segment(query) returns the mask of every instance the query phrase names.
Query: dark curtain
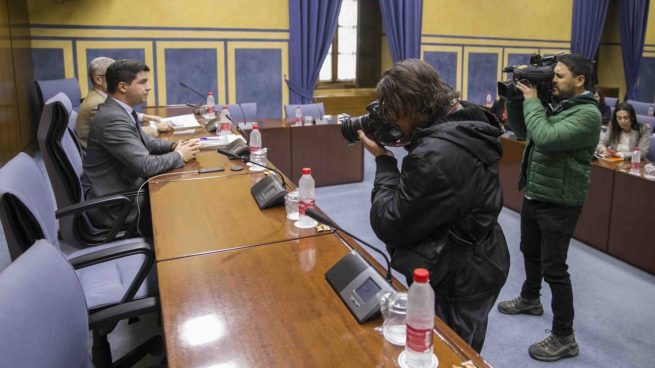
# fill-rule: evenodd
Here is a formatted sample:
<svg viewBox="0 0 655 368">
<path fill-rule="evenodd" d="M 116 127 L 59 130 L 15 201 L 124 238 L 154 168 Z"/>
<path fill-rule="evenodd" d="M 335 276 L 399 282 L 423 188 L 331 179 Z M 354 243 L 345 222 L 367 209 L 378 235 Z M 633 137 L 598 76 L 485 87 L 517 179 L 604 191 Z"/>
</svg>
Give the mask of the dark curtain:
<svg viewBox="0 0 655 368">
<path fill-rule="evenodd" d="M 290 77 L 286 82 L 290 90 L 290 104 L 303 104 L 312 102 L 313 92 L 320 70 L 334 36 L 342 0 L 289 0 L 289 17 L 290 31 L 289 52 L 290 56 L 289 61 Z"/>
<path fill-rule="evenodd" d="M 380 4 L 384 27 L 392 57 L 394 63 L 410 58 L 420 58 L 420 49 L 422 18 L 422 0 L 380 0 Z"/>
<path fill-rule="evenodd" d="M 634 100 L 637 96 L 637 85 L 639 74 L 641 61 L 644 45 L 649 5 L 649 0 L 623 0 L 619 2 L 620 29 L 622 53 L 627 91 L 626 90 L 625 100 Z"/>
<path fill-rule="evenodd" d="M 605 22 L 609 0 L 574 0 L 573 5 L 573 9 L 571 39 L 571 51 L 582 55 L 589 59 L 593 60 L 596 54 Z"/>
</svg>

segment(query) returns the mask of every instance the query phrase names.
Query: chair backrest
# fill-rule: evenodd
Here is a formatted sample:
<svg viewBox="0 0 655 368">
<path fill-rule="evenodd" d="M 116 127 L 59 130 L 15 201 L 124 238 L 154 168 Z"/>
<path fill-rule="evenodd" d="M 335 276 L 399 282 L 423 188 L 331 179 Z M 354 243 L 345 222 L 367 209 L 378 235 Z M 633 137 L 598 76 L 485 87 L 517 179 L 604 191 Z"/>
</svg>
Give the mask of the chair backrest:
<svg viewBox="0 0 655 368">
<path fill-rule="evenodd" d="M 57 228 L 52 191 L 47 184 L 46 179 L 32 158 L 24 153 L 20 153 L 0 169 L 0 219 L 4 230 L 11 259 L 15 259 L 32 245 L 35 240 L 44 238 L 53 244 L 58 245 Z"/>
<path fill-rule="evenodd" d="M 606 97 L 608 96 L 604 97 L 605 104 L 609 106 L 613 109 L 618 102 L 618 98 L 612 97 Z"/>
<path fill-rule="evenodd" d="M 649 148 L 647 156 L 647 159 L 652 162 L 655 162 L 655 134 L 652 134 L 649 139 Z"/>
<path fill-rule="evenodd" d="M 244 121 L 247 122 L 251 122 L 255 121 L 259 118 L 257 110 L 257 104 L 254 102 L 251 102 L 247 103 L 241 103 L 239 104 L 244 115 Z"/>
<path fill-rule="evenodd" d="M 653 103 L 642 102 L 633 100 L 626 100 L 626 102 L 630 104 L 634 107 L 635 111 L 636 114 L 641 115 L 648 115 L 648 111 L 650 107 L 655 107 Z"/>
<path fill-rule="evenodd" d="M 39 148 L 43 155 L 45 164 L 54 192 L 58 208 L 64 207 L 78 203 L 84 198 L 80 179 L 83 171 L 82 166 L 82 158 L 78 143 L 73 133 L 68 129 L 68 124 L 71 113 L 71 106 L 65 94 L 59 93 L 47 102 L 43 110 L 37 133 Z"/>
<path fill-rule="evenodd" d="M 81 103 L 81 94 L 78 80 L 75 78 L 67 78 L 69 79 L 46 80 L 38 80 L 34 82 L 40 107 L 44 106 L 47 100 L 48 100 L 62 91 L 71 100 L 73 109 L 78 110 Z"/>
<path fill-rule="evenodd" d="M 88 342 L 88 313 L 84 294 L 79 280 L 74 270 L 58 249 L 41 239 L 33 245 L 29 250 L 6 268 L 0 275 L 0 352 L 3 367 L 91 367 Z"/>
<path fill-rule="evenodd" d="M 652 133 L 655 123 L 655 116 L 641 115 L 637 115 L 637 119 L 638 123 L 642 124 L 646 123 L 650 125 L 649 135 L 651 131 Z"/>
<path fill-rule="evenodd" d="M 321 103 L 308 104 L 294 105 L 290 104 L 285 106 L 285 112 L 287 120 L 291 120 L 295 118 L 296 107 L 300 107 L 302 112 L 303 117 L 306 116 L 311 116 L 315 118 L 322 118 L 325 114 L 324 105 L 321 101 Z"/>
</svg>

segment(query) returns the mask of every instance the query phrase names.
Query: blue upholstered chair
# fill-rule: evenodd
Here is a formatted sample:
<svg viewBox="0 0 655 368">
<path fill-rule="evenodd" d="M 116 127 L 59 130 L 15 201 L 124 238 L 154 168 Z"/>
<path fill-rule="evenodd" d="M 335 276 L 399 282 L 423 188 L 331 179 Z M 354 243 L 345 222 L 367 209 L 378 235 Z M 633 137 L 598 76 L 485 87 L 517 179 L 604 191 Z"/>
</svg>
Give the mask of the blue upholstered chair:
<svg viewBox="0 0 655 368">
<path fill-rule="evenodd" d="M 257 104 L 253 102 L 251 103 L 245 103 L 231 104 L 227 105 L 231 117 L 234 123 L 250 122 L 258 120 L 257 108 Z"/>
<path fill-rule="evenodd" d="M 649 148 L 648 152 L 647 159 L 652 162 L 655 162 L 655 135 L 651 135 L 649 139 Z"/>
<path fill-rule="evenodd" d="M 613 109 L 618 102 L 618 98 L 612 97 L 606 97 L 608 96 L 604 97 L 605 104 L 609 106 Z"/>
<path fill-rule="evenodd" d="M 68 127 L 69 116 L 72 112 L 70 103 L 64 94 L 60 93 L 50 99 L 43 109 L 37 133 L 37 140 L 55 196 L 58 208 L 71 207 L 85 200 L 80 178 L 83 172 L 81 150 L 74 133 Z M 118 195 L 94 201 L 98 203 L 103 202 L 105 206 L 118 204 L 124 206 L 124 216 L 111 229 L 99 228 L 95 227 L 83 211 L 73 216 L 68 216 L 60 220 L 60 226 L 62 237 L 67 243 L 80 248 L 92 244 L 99 244 L 112 241 L 116 238 L 123 238 L 131 236 L 135 233 L 135 224 L 128 225 L 124 224 L 130 212 L 132 199 L 122 195 Z"/>
<path fill-rule="evenodd" d="M 146 304 L 141 301 L 132 306 L 128 303 L 118 306 L 107 307 L 100 313 L 89 315 L 87 290 L 80 283 L 79 276 L 80 270 L 104 258 L 111 257 L 109 253 L 101 254 L 97 253 L 78 258 L 67 260 L 59 250 L 44 240 L 39 240 L 27 251 L 0 274 L 0 356 L 2 356 L 2 366 L 11 367 L 94 367 L 112 366 L 111 355 L 105 356 L 97 352 L 94 337 L 93 365 L 89 355 L 88 330 L 101 331 L 113 328 L 117 322 L 156 309 L 157 305 L 155 299 Z M 130 366 L 145 355 L 145 350 L 139 350 L 134 354 L 130 353 L 117 361 L 116 365 Z M 161 342 L 160 337 L 152 337 L 143 347 L 152 348 Z M 131 312 L 124 307 L 138 307 Z M 78 269 L 76 274 L 71 264 Z"/>
<path fill-rule="evenodd" d="M 636 114 L 641 115 L 648 115 L 648 111 L 650 107 L 655 107 L 653 103 L 642 102 L 633 100 L 626 100 L 625 102 L 629 103 L 630 104 L 634 107 L 635 111 Z"/>
<path fill-rule="evenodd" d="M 81 94 L 79 84 L 77 78 L 67 78 L 69 79 L 46 80 L 34 81 L 40 107 L 44 106 L 46 101 L 53 97 L 58 93 L 63 92 L 69 98 L 72 103 L 72 106 L 75 111 L 79 110 L 79 107 L 81 103 Z"/>
<path fill-rule="evenodd" d="M 650 125 L 650 129 L 649 134 L 653 132 L 653 128 L 655 128 L 655 116 L 641 115 L 637 114 L 637 121 L 641 124 L 642 124 L 646 123 Z"/>
<path fill-rule="evenodd" d="M 289 121 L 295 119 L 295 115 L 296 107 L 300 106 L 302 113 L 303 117 L 306 116 L 311 116 L 315 118 L 322 118 L 325 114 L 324 105 L 321 101 L 321 103 L 308 104 L 296 105 L 288 104 L 290 105 L 285 105 L 285 109 L 286 119 Z"/>
<path fill-rule="evenodd" d="M 0 275 L 0 352 L 2 358 L 2 365 L 8 367 L 92 367 L 88 346 L 88 316 L 84 294 L 74 271 L 59 251 L 43 240 L 36 243 L 31 249 L 5 269 Z"/>
<path fill-rule="evenodd" d="M 84 293 L 87 307 L 92 318 L 97 313 L 104 315 L 106 307 L 120 305 L 127 314 L 124 318 L 129 318 L 145 313 L 156 311 L 158 307 L 156 276 L 153 268 L 154 262 L 154 253 L 151 246 L 142 239 L 123 240 L 78 250 L 58 239 L 54 204 L 52 193 L 39 169 L 31 157 L 21 152 L 0 169 L 0 218 L 6 237 L 11 259 L 15 259 L 27 251 L 36 239 L 46 239 L 51 246 L 66 251 L 66 257 L 75 268 Z M 102 361 L 111 360 L 107 338 L 107 334 L 114 328 L 115 324 L 104 324 L 94 330 L 94 344 L 97 348 L 98 359 Z M 72 208 L 61 208 L 57 214 L 72 214 L 81 209 L 85 204 Z"/>
</svg>

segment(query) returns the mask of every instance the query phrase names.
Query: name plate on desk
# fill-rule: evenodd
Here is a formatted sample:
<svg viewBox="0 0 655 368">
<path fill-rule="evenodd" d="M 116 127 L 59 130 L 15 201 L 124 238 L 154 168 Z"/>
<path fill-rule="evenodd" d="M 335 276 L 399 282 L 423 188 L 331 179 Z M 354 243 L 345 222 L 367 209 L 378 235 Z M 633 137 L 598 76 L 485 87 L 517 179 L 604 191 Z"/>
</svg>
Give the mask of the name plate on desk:
<svg viewBox="0 0 655 368">
<path fill-rule="evenodd" d="M 326 272 L 325 276 L 328 282 L 335 290 L 359 323 L 363 323 L 377 316 L 381 310 L 376 295 L 380 292 L 391 292 L 393 289 L 382 276 L 355 251 L 353 250 L 336 263 L 331 269 Z"/>
</svg>

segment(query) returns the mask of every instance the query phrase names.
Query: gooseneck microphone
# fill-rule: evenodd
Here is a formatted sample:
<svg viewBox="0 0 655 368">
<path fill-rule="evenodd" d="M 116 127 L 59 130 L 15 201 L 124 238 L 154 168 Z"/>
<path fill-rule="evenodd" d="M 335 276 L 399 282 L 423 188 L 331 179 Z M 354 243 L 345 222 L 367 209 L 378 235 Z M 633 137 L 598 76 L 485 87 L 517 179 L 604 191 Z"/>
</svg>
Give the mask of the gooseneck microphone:
<svg viewBox="0 0 655 368">
<path fill-rule="evenodd" d="M 225 150 L 222 148 L 218 148 L 217 151 L 219 153 L 226 156 L 231 159 L 236 159 L 240 160 L 244 162 L 248 162 L 254 165 L 260 166 L 273 172 L 280 178 L 283 186 L 286 190 L 287 186 L 284 177 L 279 171 L 271 167 L 254 162 L 250 158 L 245 155 L 238 155 L 232 152 Z"/>
<path fill-rule="evenodd" d="M 208 96 L 205 96 L 196 90 L 194 89 L 182 82 L 179 82 L 180 85 L 185 88 L 189 90 L 202 98 L 204 102 L 207 97 Z"/>
<path fill-rule="evenodd" d="M 342 228 L 335 223 L 330 219 L 318 211 L 314 208 L 305 208 L 305 214 L 309 217 L 317 221 L 333 228 L 344 233 L 358 241 L 366 246 L 370 249 L 376 252 L 382 256 L 386 262 L 387 266 L 387 271 L 385 277 L 387 281 L 391 282 L 392 280 L 391 268 L 390 261 L 387 255 L 378 249 Z"/>
</svg>

